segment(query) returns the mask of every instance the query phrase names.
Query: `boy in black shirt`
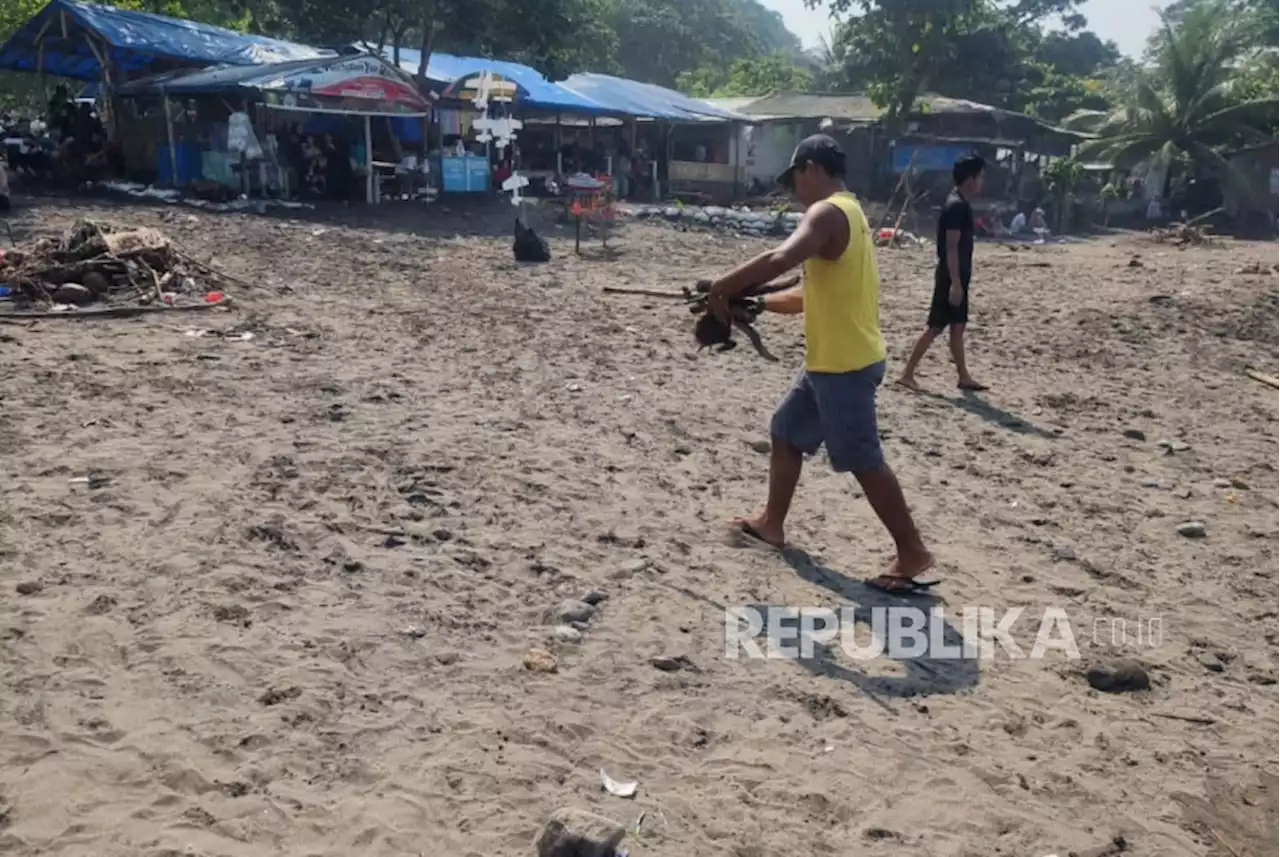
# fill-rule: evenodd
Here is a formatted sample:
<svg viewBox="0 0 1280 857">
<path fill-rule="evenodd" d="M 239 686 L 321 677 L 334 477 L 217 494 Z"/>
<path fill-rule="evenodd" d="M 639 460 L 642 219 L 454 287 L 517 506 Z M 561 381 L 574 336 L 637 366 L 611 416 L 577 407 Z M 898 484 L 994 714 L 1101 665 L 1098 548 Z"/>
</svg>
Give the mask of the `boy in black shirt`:
<svg viewBox="0 0 1280 857">
<path fill-rule="evenodd" d="M 926 330 L 916 344 L 898 381 L 900 385 L 916 391 L 920 389 L 914 377 L 918 365 L 932 343 L 944 328 L 950 327 L 950 347 L 958 375 L 958 386 L 961 390 L 978 391 L 987 389 L 969 375 L 965 361 L 963 335 L 967 323 L 974 236 L 974 221 L 970 201 L 981 193 L 985 163 L 979 155 L 970 155 L 960 159 L 953 167 L 954 189 L 949 196 L 939 218 L 937 233 L 937 266 L 935 270 L 935 285 Z"/>
</svg>

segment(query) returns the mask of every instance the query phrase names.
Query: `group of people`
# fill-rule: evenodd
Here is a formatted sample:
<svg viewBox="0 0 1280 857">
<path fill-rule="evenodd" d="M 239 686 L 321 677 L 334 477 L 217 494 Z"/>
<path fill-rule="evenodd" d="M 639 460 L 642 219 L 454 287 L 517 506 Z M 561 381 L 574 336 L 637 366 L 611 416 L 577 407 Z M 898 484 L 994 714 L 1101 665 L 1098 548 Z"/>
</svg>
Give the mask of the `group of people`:
<svg viewBox="0 0 1280 857">
<path fill-rule="evenodd" d="M 285 136 L 285 152 L 288 165 L 298 178 L 302 189 L 318 197 L 336 200 L 350 199 L 354 183 L 354 174 L 349 147 L 331 133 L 316 135 L 303 133 L 301 127 L 295 124 L 288 129 Z"/>
<path fill-rule="evenodd" d="M 774 279 L 800 264 L 804 281 L 795 288 L 761 297 L 763 311 L 804 315 L 806 349 L 805 366 L 774 414 L 771 424 L 771 458 L 765 509 L 757 516 L 734 519 L 735 530 L 747 540 L 779 551 L 786 546 L 784 526 L 806 457 L 825 445 L 832 469 L 853 474 L 896 545 L 896 558 L 887 569 L 865 581 L 869 587 L 896 594 L 914 594 L 938 583 L 926 577 L 936 560 L 923 541 L 895 475 L 883 456 L 876 421 L 875 395 L 886 373 L 886 349 L 879 323 L 879 277 L 873 235 L 859 203 L 845 185 L 846 155 L 831 136 L 815 135 L 800 142 L 779 181 L 807 209 L 797 229 L 781 244 L 712 281 L 710 306 L 713 312 L 729 324 L 731 299 L 754 286 Z M 897 382 L 904 390 L 919 391 L 914 372 L 933 341 L 948 327 L 959 387 L 965 393 L 987 389 L 968 373 L 963 338 L 968 319 L 974 236 L 972 201 L 981 193 L 986 162 L 975 154 L 958 160 L 953 169 L 954 187 L 938 219 L 934 288 L 926 324 Z"/>
<path fill-rule="evenodd" d="M 118 150 L 111 145 L 104 125 L 93 104 L 74 100 L 65 84 L 59 84 L 50 99 L 43 119 L 23 121 L 7 114 L 0 117 L 0 127 L 5 131 L 6 141 L 4 156 L 8 173 L 26 176 L 34 180 L 75 184 L 101 178 L 123 169 Z"/>
</svg>

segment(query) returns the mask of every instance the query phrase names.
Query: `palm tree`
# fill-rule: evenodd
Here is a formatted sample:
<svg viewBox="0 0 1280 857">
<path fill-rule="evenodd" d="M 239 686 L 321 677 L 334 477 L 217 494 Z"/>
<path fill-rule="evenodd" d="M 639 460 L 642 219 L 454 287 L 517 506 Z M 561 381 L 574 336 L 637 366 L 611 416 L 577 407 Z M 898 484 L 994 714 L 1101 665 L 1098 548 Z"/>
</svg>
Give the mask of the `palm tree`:
<svg viewBox="0 0 1280 857">
<path fill-rule="evenodd" d="M 1165 14 L 1149 49 L 1148 63 L 1122 79 L 1116 93 L 1120 106 L 1112 111 L 1081 111 L 1064 121 L 1068 127 L 1095 135 L 1080 148 L 1080 158 L 1111 161 L 1121 168 L 1157 158 L 1166 165 L 1182 157 L 1243 193 L 1255 192 L 1221 153 L 1222 147 L 1274 140 L 1277 97 L 1247 99 L 1240 90 L 1239 66 L 1259 52 L 1255 22 L 1235 12 L 1231 0 L 1203 0 L 1183 9 L 1177 22 Z"/>
</svg>

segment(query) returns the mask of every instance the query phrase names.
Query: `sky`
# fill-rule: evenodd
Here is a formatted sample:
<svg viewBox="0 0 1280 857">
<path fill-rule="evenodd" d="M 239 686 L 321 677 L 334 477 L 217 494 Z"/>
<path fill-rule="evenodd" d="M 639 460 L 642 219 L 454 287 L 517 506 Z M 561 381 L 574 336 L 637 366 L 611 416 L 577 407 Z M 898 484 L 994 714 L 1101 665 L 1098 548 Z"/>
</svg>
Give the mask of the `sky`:
<svg viewBox="0 0 1280 857">
<path fill-rule="evenodd" d="M 1089 22 L 1089 26 L 1103 38 L 1115 42 L 1123 53 L 1136 57 L 1142 52 L 1148 37 L 1158 24 L 1157 6 L 1168 5 L 1168 0 L 1096 0 L 1084 0 L 1079 7 Z M 807 48 L 816 45 L 820 37 L 830 33 L 830 21 L 826 9 L 812 10 L 806 7 L 805 0 L 761 0 L 763 5 L 780 13 L 789 29 L 801 38 Z"/>
</svg>

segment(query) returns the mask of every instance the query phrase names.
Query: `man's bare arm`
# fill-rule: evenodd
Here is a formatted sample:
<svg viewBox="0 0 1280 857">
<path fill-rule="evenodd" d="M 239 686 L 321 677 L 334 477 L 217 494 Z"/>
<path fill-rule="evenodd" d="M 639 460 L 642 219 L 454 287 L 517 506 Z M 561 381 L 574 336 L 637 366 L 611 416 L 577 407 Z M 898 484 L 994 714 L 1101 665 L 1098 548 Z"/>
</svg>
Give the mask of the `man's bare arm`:
<svg viewBox="0 0 1280 857">
<path fill-rule="evenodd" d="M 947 230 L 945 237 L 946 243 L 948 273 L 950 278 L 950 287 L 954 289 L 962 288 L 959 264 L 959 247 L 962 233 L 958 230 Z"/>
<path fill-rule="evenodd" d="M 812 257 L 820 255 L 829 245 L 833 236 L 840 227 L 841 212 L 832 204 L 819 204 L 811 207 L 805 214 L 795 231 L 778 247 L 757 256 L 713 282 L 709 304 L 712 311 L 722 319 L 728 316 L 728 300 L 750 287 L 768 282 Z"/>
<path fill-rule="evenodd" d="M 763 305 L 765 310 L 770 312 L 787 315 L 801 314 L 804 310 L 803 287 L 798 285 L 780 292 L 770 294 L 763 296 Z"/>
</svg>

